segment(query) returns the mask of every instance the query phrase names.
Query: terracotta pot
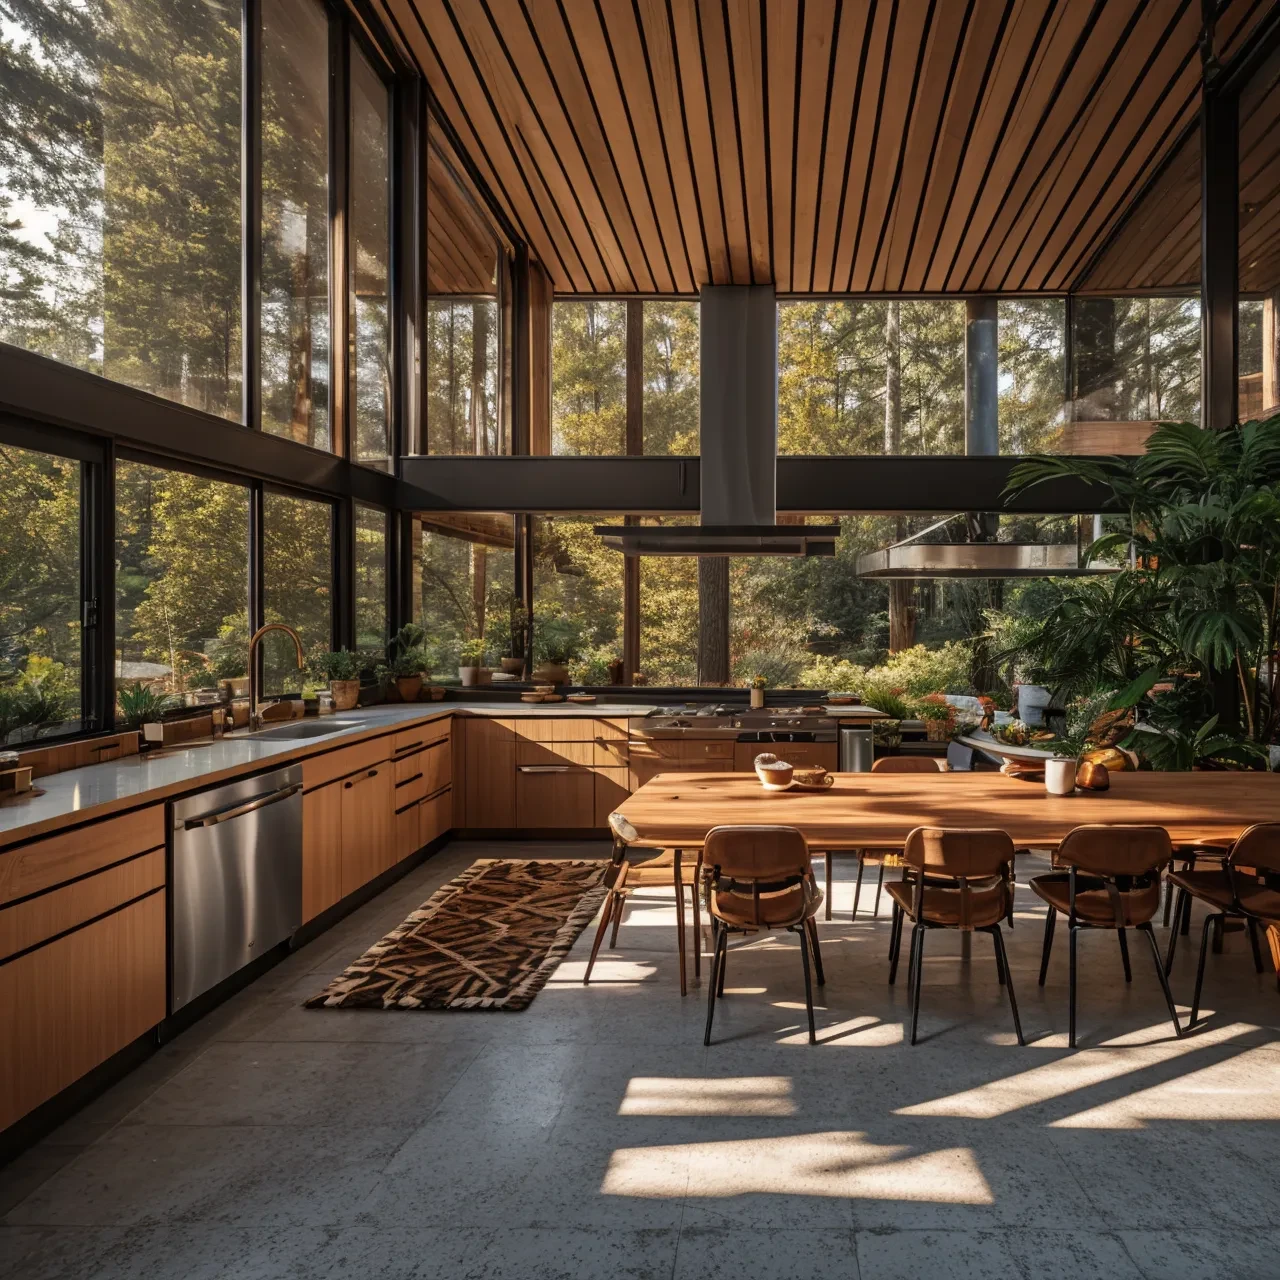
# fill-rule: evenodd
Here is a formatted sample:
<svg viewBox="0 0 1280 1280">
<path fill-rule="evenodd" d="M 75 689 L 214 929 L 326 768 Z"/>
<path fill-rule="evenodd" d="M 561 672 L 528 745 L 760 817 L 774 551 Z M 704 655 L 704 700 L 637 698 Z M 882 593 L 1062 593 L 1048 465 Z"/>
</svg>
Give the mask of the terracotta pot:
<svg viewBox="0 0 1280 1280">
<path fill-rule="evenodd" d="M 360 682 L 357 678 L 348 680 L 331 680 L 329 688 L 333 699 L 335 711 L 348 711 L 356 707 L 360 691 Z"/>
<path fill-rule="evenodd" d="M 568 671 L 565 665 L 548 661 L 543 661 L 532 672 L 533 680 L 538 683 L 546 683 L 556 685 L 562 685 L 568 683 Z"/>
<path fill-rule="evenodd" d="M 461 684 L 465 687 L 472 687 L 478 684 L 480 668 L 475 666 L 460 666 L 458 670 Z"/>
<path fill-rule="evenodd" d="M 397 691 L 404 702 L 408 703 L 416 701 L 421 690 L 422 684 L 422 675 L 416 675 L 405 677 L 400 677 L 395 680 Z"/>
</svg>

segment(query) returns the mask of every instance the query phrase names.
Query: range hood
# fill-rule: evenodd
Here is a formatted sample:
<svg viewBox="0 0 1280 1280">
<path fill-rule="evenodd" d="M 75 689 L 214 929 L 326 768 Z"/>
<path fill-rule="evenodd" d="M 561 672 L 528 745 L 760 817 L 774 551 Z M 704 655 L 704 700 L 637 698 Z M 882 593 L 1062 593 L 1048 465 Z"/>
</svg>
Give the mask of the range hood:
<svg viewBox="0 0 1280 1280">
<path fill-rule="evenodd" d="M 740 555 L 833 556 L 839 525 L 778 524 L 776 512 L 777 388 L 777 305 L 773 286 L 704 286 L 700 293 L 700 525 L 666 527 L 637 525 L 595 527 L 605 545 L 629 555 L 719 556 Z"/>
</svg>

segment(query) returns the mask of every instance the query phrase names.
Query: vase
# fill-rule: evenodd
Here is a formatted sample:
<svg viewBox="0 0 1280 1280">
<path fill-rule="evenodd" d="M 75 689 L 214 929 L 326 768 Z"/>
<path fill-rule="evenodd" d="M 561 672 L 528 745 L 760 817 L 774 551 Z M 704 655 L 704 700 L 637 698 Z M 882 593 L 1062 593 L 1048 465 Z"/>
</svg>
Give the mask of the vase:
<svg viewBox="0 0 1280 1280">
<path fill-rule="evenodd" d="M 416 701 L 421 690 L 423 676 L 418 675 L 396 678 L 395 682 L 398 694 L 403 702 L 410 703 Z"/>
<path fill-rule="evenodd" d="M 360 682 L 357 678 L 346 680 L 331 680 L 329 686 L 335 711 L 348 711 L 356 707 L 360 691 Z"/>
<path fill-rule="evenodd" d="M 478 684 L 479 676 L 479 666 L 460 666 L 458 670 L 459 678 L 463 687 L 472 687 Z"/>
<path fill-rule="evenodd" d="M 749 691 L 750 699 L 749 705 L 753 709 L 760 709 L 764 707 L 765 703 L 765 689 L 752 687 Z"/>
</svg>

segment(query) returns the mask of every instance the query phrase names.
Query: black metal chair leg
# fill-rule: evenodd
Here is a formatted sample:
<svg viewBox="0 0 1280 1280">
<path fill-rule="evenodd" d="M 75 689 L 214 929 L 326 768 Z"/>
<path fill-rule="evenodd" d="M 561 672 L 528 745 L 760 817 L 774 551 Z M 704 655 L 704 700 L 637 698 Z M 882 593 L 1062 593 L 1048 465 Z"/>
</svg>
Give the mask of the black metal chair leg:
<svg viewBox="0 0 1280 1280">
<path fill-rule="evenodd" d="M 884 872 L 884 864 L 882 859 L 878 867 L 877 886 L 873 909 L 873 917 L 878 918 L 878 910 L 883 886 Z"/>
<path fill-rule="evenodd" d="M 1202 933 L 1202 940 L 1197 970 L 1189 1027 L 1194 1027 L 1198 1017 L 1210 933 L 1215 921 L 1222 918 L 1211 914 L 1206 916 Z"/>
<path fill-rule="evenodd" d="M 1001 986 L 1006 985 L 1006 976 L 1004 960 L 1000 949 L 997 945 L 995 949 L 995 959 L 997 971 L 998 981 Z"/>
<path fill-rule="evenodd" d="M 855 887 L 855 894 L 851 918 L 856 920 L 859 902 L 864 869 L 863 851 L 858 850 L 858 866 Z"/>
<path fill-rule="evenodd" d="M 611 893 L 606 899 L 599 926 L 593 944 L 588 963 L 583 978 L 583 985 L 588 985 L 602 941 L 611 921 L 614 911 L 613 895 Z"/>
<path fill-rule="evenodd" d="M 832 918 L 833 883 L 833 854 L 829 849 L 825 854 L 825 886 L 826 890 L 824 906 L 824 918 L 829 922 Z"/>
<path fill-rule="evenodd" d="M 1001 928 L 997 925 L 990 929 L 996 946 L 997 961 L 1005 976 L 1005 985 L 1019 1045 L 1026 1046 L 1022 1029 L 1009 965 Z"/>
<path fill-rule="evenodd" d="M 816 982 L 818 986 L 825 986 L 825 979 L 816 921 L 813 917 L 809 917 L 805 922 L 808 930 L 814 966 Z"/>
<path fill-rule="evenodd" d="M 796 930 L 800 938 L 800 945 L 805 986 L 805 994 L 810 1044 L 816 1044 L 816 1037 L 809 954 L 809 935 L 806 926 L 802 923 Z"/>
<path fill-rule="evenodd" d="M 910 1043 L 915 1046 L 917 1038 L 918 1019 L 921 989 L 923 946 L 926 929 L 922 924 L 916 924 L 913 930 L 912 948 L 911 950 L 913 965 L 911 976 L 912 982 L 912 1001 Z"/>
<path fill-rule="evenodd" d="M 1184 1035 L 1168 980 L 1162 965 L 1158 946 L 1152 925 L 1148 922 L 1138 928 L 1147 936 L 1156 970 L 1166 1001 L 1170 1017 L 1175 1027 L 1175 1035 L 1179 1038 Z"/>
<path fill-rule="evenodd" d="M 1254 919 L 1248 918 L 1247 924 L 1256 972 L 1260 974 L 1264 972 L 1264 968 L 1257 923 Z"/>
<path fill-rule="evenodd" d="M 1187 890 L 1179 889 L 1173 914 L 1173 926 L 1170 931 L 1169 943 L 1164 964 L 1166 976 L 1170 973 L 1176 949 L 1177 941 L 1181 931 L 1181 923 L 1183 912 L 1183 900 L 1187 895 Z"/>
<path fill-rule="evenodd" d="M 1123 928 L 1116 930 L 1119 943 L 1126 983 L 1132 982 L 1132 974 L 1127 941 L 1126 932 Z"/>
<path fill-rule="evenodd" d="M 894 986 L 898 969 L 904 913 L 895 900 L 894 905 L 893 919 L 891 927 L 889 984 Z"/>
<path fill-rule="evenodd" d="M 708 984 L 708 1005 L 704 1036 L 704 1046 L 710 1045 L 719 971 L 722 965 L 726 938 L 726 932 L 717 922 L 713 922 L 713 941 Z"/>
<path fill-rule="evenodd" d="M 1069 923 L 1069 1047 L 1076 1048 L 1077 967 L 1077 938 L 1080 926 Z"/>
<path fill-rule="evenodd" d="M 1188 890 L 1182 889 L 1179 894 L 1181 911 L 1178 927 L 1183 936 L 1189 935 L 1191 916 L 1191 896 Z M 1175 910 L 1175 917 L 1180 914 Z"/>
<path fill-rule="evenodd" d="M 1053 940 L 1057 912 L 1055 908 L 1050 906 L 1047 913 L 1038 983 L 1042 988 L 1045 984 Z"/>
</svg>

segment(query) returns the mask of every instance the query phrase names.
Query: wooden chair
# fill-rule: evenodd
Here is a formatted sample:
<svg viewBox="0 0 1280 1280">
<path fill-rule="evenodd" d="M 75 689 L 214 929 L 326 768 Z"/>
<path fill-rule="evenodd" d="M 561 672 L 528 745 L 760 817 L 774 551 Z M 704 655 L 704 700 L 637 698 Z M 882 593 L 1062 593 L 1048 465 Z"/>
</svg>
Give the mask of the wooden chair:
<svg viewBox="0 0 1280 1280">
<path fill-rule="evenodd" d="M 1204 923 L 1189 1027 L 1197 1022 L 1211 927 L 1220 927 L 1228 917 L 1243 918 L 1249 929 L 1256 971 L 1264 972 L 1257 927 L 1280 924 L 1280 824 L 1255 824 L 1240 835 L 1219 867 L 1195 870 L 1194 864 L 1186 870 L 1173 872 L 1169 878 L 1180 893 L 1165 966 L 1166 973 L 1171 967 L 1178 934 L 1177 922 L 1185 915 L 1189 918 L 1191 898 L 1199 899 L 1209 907 Z"/>
<path fill-rule="evenodd" d="M 718 826 L 708 833 L 703 850 L 708 909 L 714 931 L 708 986 L 708 1006 L 704 1043 L 709 1046 L 716 1000 L 723 997 L 729 935 L 786 930 L 799 934 L 810 1042 L 816 1043 L 810 967 L 811 946 L 818 985 L 825 984 L 815 918 L 823 897 L 813 876 L 809 850 L 802 832 L 790 826 Z"/>
<path fill-rule="evenodd" d="M 1132 825 L 1082 825 L 1067 834 L 1052 857 L 1055 871 L 1031 879 L 1031 887 L 1048 905 L 1039 982 L 1045 984 L 1057 913 L 1066 914 L 1070 931 L 1069 1006 L 1069 1045 L 1076 1047 L 1077 935 L 1082 928 L 1114 929 L 1117 933 L 1126 981 L 1132 981 L 1126 932 L 1131 927 L 1146 935 L 1177 1037 L 1183 1033 L 1150 921 L 1160 907 L 1161 873 L 1173 856 L 1169 836 L 1163 827 Z"/>
<path fill-rule="evenodd" d="M 695 859 L 690 880 L 685 883 L 683 851 L 679 849 L 663 850 L 643 861 L 633 862 L 628 859 L 628 848 L 637 833 L 621 814 L 610 814 L 609 822 L 615 837 L 613 854 L 605 882 L 608 891 L 582 983 L 588 985 L 606 930 L 612 926 L 610 947 L 616 947 L 619 927 L 627 897 L 636 889 L 674 887 L 677 913 L 677 942 L 681 996 L 687 995 L 684 889 L 689 889 L 692 902 L 695 978 L 700 976 L 701 934 L 698 882 L 701 859 Z"/>
<path fill-rule="evenodd" d="M 1000 924 L 1010 910 L 1014 846 L 1007 832 L 995 829 L 917 828 L 908 835 L 903 857 L 910 877 L 887 886 L 894 904 L 891 943 L 890 984 L 895 984 L 904 919 L 913 920 L 908 980 L 911 991 L 911 1044 L 916 1044 L 925 934 L 937 928 L 987 932 L 993 937 L 999 982 L 1006 988 L 1019 1046 L 1025 1044 Z"/>
<path fill-rule="evenodd" d="M 932 757 L 904 756 L 886 756 L 874 760 L 872 767 L 872 773 L 933 773 L 946 771 L 945 761 Z M 899 849 L 859 849 L 851 851 L 858 861 L 855 895 L 851 918 L 856 920 L 865 863 L 869 859 L 878 864 L 880 868 L 872 917 L 877 917 L 883 882 L 885 858 L 898 855 Z M 827 851 L 825 855 L 825 920 L 832 920 L 833 882 L 833 852 Z"/>
</svg>

